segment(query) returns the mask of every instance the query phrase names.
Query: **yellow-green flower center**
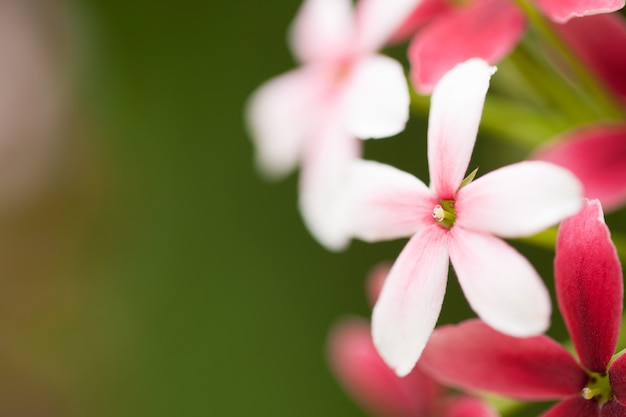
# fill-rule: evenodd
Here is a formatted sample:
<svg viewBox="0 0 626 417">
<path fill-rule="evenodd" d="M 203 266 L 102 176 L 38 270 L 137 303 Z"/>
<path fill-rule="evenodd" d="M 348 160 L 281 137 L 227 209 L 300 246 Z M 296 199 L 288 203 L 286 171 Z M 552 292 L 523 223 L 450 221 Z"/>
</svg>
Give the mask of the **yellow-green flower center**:
<svg viewBox="0 0 626 417">
<path fill-rule="evenodd" d="M 436 222 L 447 229 L 450 229 L 454 225 L 456 218 L 456 213 L 454 207 L 454 200 L 440 200 L 438 204 L 433 208 L 433 217 Z"/>
<path fill-rule="evenodd" d="M 599 405 L 602 405 L 608 401 L 612 400 L 614 397 L 610 384 L 608 373 L 601 373 L 589 372 L 589 379 L 587 385 L 582 389 L 581 394 L 582 397 L 588 400 L 592 400 L 597 401 Z"/>
</svg>

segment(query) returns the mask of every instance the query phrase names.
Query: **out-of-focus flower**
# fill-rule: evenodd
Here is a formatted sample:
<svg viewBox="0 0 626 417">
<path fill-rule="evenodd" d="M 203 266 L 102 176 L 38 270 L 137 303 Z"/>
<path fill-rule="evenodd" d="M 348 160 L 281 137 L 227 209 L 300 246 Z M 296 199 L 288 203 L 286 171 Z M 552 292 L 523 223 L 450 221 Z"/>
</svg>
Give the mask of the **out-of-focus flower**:
<svg viewBox="0 0 626 417">
<path fill-rule="evenodd" d="M 570 170 L 579 178 L 583 185 L 585 197 L 599 199 L 604 207 L 608 210 L 612 210 L 622 206 L 626 203 L 626 124 L 622 123 L 609 124 L 601 123 L 576 129 L 561 135 L 535 154 L 534 158 L 557 164 Z"/>
<path fill-rule="evenodd" d="M 379 138 L 394 135 L 403 130 L 408 117 L 409 94 L 402 66 L 397 61 L 376 53 L 386 42 L 418 0 L 362 0 L 353 12 L 351 0 L 305 0 L 293 24 L 290 36 L 292 50 L 303 66 L 266 82 L 253 94 L 248 107 L 248 121 L 257 152 L 257 162 L 263 172 L 270 176 L 279 177 L 291 171 L 298 163 L 302 165 L 300 205 L 304 219 L 312 233 L 328 248 L 339 249 L 347 243 L 341 220 L 341 194 L 345 168 L 351 160 L 360 156 L 360 145 L 355 138 Z"/>
<path fill-rule="evenodd" d="M 555 280 L 558 302 L 579 359 L 580 365 L 565 348 L 546 336 L 519 339 L 499 333 L 477 320 L 471 320 L 456 326 L 447 326 L 437 329 L 432 336 L 420 362 L 423 369 L 437 374 L 442 380 L 454 386 L 490 391 L 515 398 L 540 400 L 564 399 L 543 415 L 553 417 L 626 416 L 626 354 L 612 358 L 619 334 L 623 302 L 623 288 L 621 268 L 609 231 L 604 222 L 601 206 L 597 200 L 587 202 L 578 214 L 562 222 L 558 235 L 555 262 Z"/>
<path fill-rule="evenodd" d="M 430 188 L 413 176 L 390 166 L 371 161 L 355 160 L 350 186 L 351 226 L 354 236 L 369 241 L 412 236 L 393 266 L 374 310 L 372 322 L 374 342 L 384 360 L 400 375 L 408 374 L 417 361 L 437 321 L 444 297 L 450 258 L 471 308 L 490 325 L 509 334 L 526 336 L 543 332 L 549 325 L 550 299 L 542 280 L 527 260 L 502 240 L 494 236 L 511 237 L 531 235 L 578 211 L 581 203 L 581 186 L 573 175 L 561 167 L 543 162 L 523 162 L 496 170 L 471 183 L 472 174 L 464 180 L 475 141 L 486 92 L 494 69 L 482 60 L 474 59 L 461 64 L 444 76 L 433 93 L 428 133 L 428 156 L 431 184 Z"/>
<path fill-rule="evenodd" d="M 444 388 L 416 367 L 407 376 L 400 378 L 385 364 L 378 354 L 372 342 L 369 324 L 366 320 L 357 318 L 343 319 L 333 328 L 328 340 L 328 357 L 332 371 L 346 392 L 361 406 L 373 416 L 380 417 L 494 417 L 498 415 L 493 408 L 479 399 L 465 395 L 450 396 Z"/>
<path fill-rule="evenodd" d="M 398 36 L 406 35 L 424 26 L 416 35 L 411 43 L 408 54 L 411 65 L 411 78 L 419 93 L 429 94 L 441 77 L 458 63 L 473 57 L 480 57 L 493 65 L 507 55 L 515 46 L 523 34 L 526 26 L 526 18 L 514 3 L 507 0 L 474 0 L 456 7 L 442 6 L 440 1 L 431 0 L 417 6 L 410 18 L 404 23 Z M 553 21 L 563 23 L 576 16 L 584 16 L 614 11 L 624 6 L 624 0 L 581 1 L 537 0 L 537 6 Z M 621 44 L 617 41 L 611 41 L 611 45 L 616 46 Z M 604 50 L 609 46 L 605 41 Z"/>
<path fill-rule="evenodd" d="M 491 406 L 476 398 L 464 395 L 449 395 L 446 389 L 416 367 L 406 377 L 400 378 L 385 364 L 373 345 L 369 323 L 363 319 L 354 317 L 341 320 L 333 327 L 328 340 L 327 354 L 330 366 L 335 376 L 347 393 L 360 405 L 375 417 L 495 417 L 496 413 Z M 390 269 L 390 264 L 384 263 L 376 266 L 369 272 L 366 284 L 367 295 L 371 305 L 374 305 Z"/>
<path fill-rule="evenodd" d="M 39 190 L 55 175 L 50 175 L 61 163 L 66 150 L 63 141 L 67 138 L 70 62 L 71 64 L 70 22 L 67 6 L 59 1 L 8 0 L 0 2 L 0 205 L 12 203 L 30 195 L 33 190 Z"/>
<path fill-rule="evenodd" d="M 571 48 L 598 77 L 616 97 L 621 98 L 623 103 L 626 104 L 626 62 L 626 20 L 620 13 L 613 13 L 586 17 L 572 20 L 563 25 L 555 25 L 555 29 L 560 33 Z"/>
</svg>

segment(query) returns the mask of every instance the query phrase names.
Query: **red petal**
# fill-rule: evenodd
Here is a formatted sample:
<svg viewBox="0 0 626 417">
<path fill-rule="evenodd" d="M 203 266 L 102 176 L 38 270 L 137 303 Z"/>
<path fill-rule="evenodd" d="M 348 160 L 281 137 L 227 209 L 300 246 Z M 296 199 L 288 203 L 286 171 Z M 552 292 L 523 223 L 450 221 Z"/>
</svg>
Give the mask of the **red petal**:
<svg viewBox="0 0 626 417">
<path fill-rule="evenodd" d="M 335 326 L 329 338 L 328 352 L 331 368 L 344 389 L 349 393 L 356 402 L 376 416 L 395 417 L 409 417 L 431 415 L 435 401 L 441 393 L 441 387 L 431 379 L 416 368 L 410 374 L 403 378 L 398 377 L 383 361 L 377 353 L 371 339 L 369 325 L 364 319 L 347 319 Z"/>
<path fill-rule="evenodd" d="M 565 400 L 553 407 L 540 417 L 589 417 L 600 416 L 600 410 L 597 403 L 591 400 L 586 400 L 579 396 Z"/>
<path fill-rule="evenodd" d="M 616 401 L 610 401 L 603 405 L 600 413 L 602 417 L 622 417 L 626 416 L 626 409 L 623 405 Z"/>
<path fill-rule="evenodd" d="M 626 60 L 626 22 L 624 18 L 616 12 L 611 14 L 602 14 L 583 18 L 573 19 L 564 25 L 556 25 L 555 27 L 562 35 L 572 48 L 599 76 L 615 93 L 626 100 Z"/>
<path fill-rule="evenodd" d="M 457 64 L 474 57 L 482 58 L 492 65 L 507 55 L 517 43 L 525 28 L 525 17 L 511 2 L 500 0 L 479 0 L 471 2 L 468 6 L 442 16 L 426 28 L 415 37 L 409 48 L 408 55 L 411 66 L 411 79 L 420 93 L 429 94 L 442 76 Z"/>
<path fill-rule="evenodd" d="M 601 206 L 598 201 L 586 201 L 579 213 L 563 221 L 559 229 L 556 247 L 555 270 L 555 283 L 558 303 L 573 342 L 582 363 L 587 369 L 597 372 L 604 372 L 613 354 L 620 330 L 623 298 L 623 283 L 620 263 L 608 229 L 604 222 Z"/>
<path fill-rule="evenodd" d="M 610 210 L 622 205 L 626 202 L 626 124 L 598 124 L 582 129 L 578 129 L 565 134 L 535 155 L 535 158 L 551 162 L 566 168 L 573 172 L 583 184 L 584 194 L 587 198 L 600 199 L 605 210 Z"/>
<path fill-rule="evenodd" d="M 608 372 L 612 391 L 618 401 L 626 406 L 626 355 L 622 355 L 615 359 L 609 368 Z"/>
<path fill-rule="evenodd" d="M 417 30 L 431 21 L 445 14 L 453 9 L 449 2 L 442 0 L 422 0 L 409 16 L 402 24 L 392 37 L 392 42 L 399 42 L 413 35 Z"/>
<path fill-rule="evenodd" d="M 499 416 L 492 406 L 477 398 L 466 396 L 458 396 L 445 405 L 444 410 L 440 414 L 445 417 L 497 417 Z"/>
<path fill-rule="evenodd" d="M 515 338 L 495 331 L 479 320 L 469 320 L 458 325 L 439 328 L 432 335 L 420 360 L 420 366 L 435 378 L 445 384 L 465 389 L 488 391 L 520 399 L 554 399 L 579 393 L 588 380 L 587 375 L 564 348 L 546 336 L 539 336 L 528 338 Z"/>
</svg>

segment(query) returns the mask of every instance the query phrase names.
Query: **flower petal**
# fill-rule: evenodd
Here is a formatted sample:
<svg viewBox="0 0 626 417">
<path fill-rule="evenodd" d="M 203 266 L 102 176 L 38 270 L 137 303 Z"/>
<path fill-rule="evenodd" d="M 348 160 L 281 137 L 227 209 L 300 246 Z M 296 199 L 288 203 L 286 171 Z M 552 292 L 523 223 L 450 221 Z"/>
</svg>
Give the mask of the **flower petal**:
<svg viewBox="0 0 626 417">
<path fill-rule="evenodd" d="M 345 109 L 348 128 L 353 135 L 360 138 L 379 138 L 395 135 L 403 130 L 408 119 L 410 99 L 406 80 L 402 66 L 396 60 L 380 55 L 371 55 L 358 60 L 354 65 L 345 86 Z"/>
<path fill-rule="evenodd" d="M 626 42 L 626 20 L 622 15 L 616 13 L 591 16 L 581 19 L 574 19 L 563 25 L 555 25 L 555 27 L 578 55 L 609 86 L 611 91 L 626 100 L 626 77 L 623 76 L 626 71 L 626 50 L 622 47 Z"/>
<path fill-rule="evenodd" d="M 290 29 L 290 42 L 293 53 L 301 62 L 326 61 L 332 61 L 342 58 L 348 50 L 354 30 L 354 20 L 352 2 L 348 0 L 304 0 Z"/>
<path fill-rule="evenodd" d="M 512 2 L 504 0 L 478 0 L 440 17 L 416 36 L 409 47 L 408 55 L 411 66 L 411 80 L 420 94 L 429 94 L 443 75 L 458 63 L 474 57 L 482 58 L 491 64 L 497 63 L 513 49 L 524 32 L 525 26 L 525 17 Z"/>
<path fill-rule="evenodd" d="M 499 415 L 495 409 L 489 403 L 477 398 L 466 396 L 459 396 L 454 398 L 446 404 L 442 413 L 440 414 L 444 417 L 499 417 Z"/>
<path fill-rule="evenodd" d="M 350 227 L 355 237 L 368 241 L 378 241 L 412 236 L 421 228 L 433 223 L 432 211 L 437 202 L 428 187 L 415 177 L 392 166 L 372 161 L 357 160 L 352 166 L 351 178 L 348 190 L 348 198 L 350 202 L 350 212 L 349 217 Z"/>
<path fill-rule="evenodd" d="M 554 264 L 556 293 L 560 309 L 574 345 L 582 363 L 587 369 L 597 372 L 604 372 L 613 354 L 620 331 L 623 300 L 623 288 L 621 267 L 615 247 L 611 241 L 609 229 L 604 222 L 602 210 L 599 201 L 587 201 L 578 214 L 563 221 L 559 229 L 556 246 L 556 255 Z"/>
<path fill-rule="evenodd" d="M 395 32 L 392 37 L 392 42 L 400 42 L 412 36 L 423 26 L 439 18 L 455 8 L 448 2 L 444 0 L 422 0 L 418 4 Z"/>
<path fill-rule="evenodd" d="M 348 211 L 347 190 L 350 168 L 354 160 L 359 157 L 361 149 L 361 142 L 345 131 L 332 108 L 328 108 L 328 113 L 322 118 L 323 122 L 313 136 L 314 140 L 310 141 L 305 151 L 300 178 L 299 206 L 304 222 L 311 233 L 322 245 L 331 250 L 340 250 L 346 247 L 351 236 L 347 216 Z"/>
<path fill-rule="evenodd" d="M 608 370 L 609 378 L 612 392 L 615 396 L 616 400 L 622 404 L 626 405 L 626 355 L 622 354 L 614 360 L 611 364 Z"/>
<path fill-rule="evenodd" d="M 579 17 L 592 15 L 611 12 L 621 9 L 625 5 L 624 0 L 535 0 L 540 9 L 551 19 L 558 23 L 563 23 L 574 17 Z"/>
<path fill-rule="evenodd" d="M 526 161 L 501 168 L 484 175 L 463 188 L 458 192 L 455 204 L 458 224 L 470 229 L 492 233 L 504 237 L 514 237 L 529 236 L 557 223 L 561 220 L 576 213 L 580 209 L 582 202 L 582 187 L 579 181 L 571 172 L 556 165 L 539 161 Z"/>
<path fill-rule="evenodd" d="M 428 134 L 428 153 L 431 187 L 440 199 L 451 199 L 454 195 L 462 181 L 466 172 L 475 142 L 485 97 L 489 84 L 489 80 L 495 69 L 480 59 L 472 59 L 458 65 L 444 76 L 436 87 L 431 99 Z"/>
<path fill-rule="evenodd" d="M 294 169 L 300 158 L 303 151 L 304 142 L 309 138 L 313 126 L 320 113 L 317 103 L 317 91 L 322 81 L 316 71 L 311 68 L 302 68 L 271 79 L 256 90 L 250 98 L 247 105 L 246 116 L 248 127 L 255 146 L 257 163 L 260 170 L 270 178 L 276 178 L 285 175 Z"/>
<path fill-rule="evenodd" d="M 459 226 L 455 226 L 450 230 L 449 247 L 451 260 L 460 284 L 471 307 L 487 324 L 504 333 L 521 337 L 535 335 L 543 332 L 549 327 L 551 308 L 550 296 L 542 280 L 529 262 L 520 254 L 502 240 L 493 236 L 466 230 Z"/>
<path fill-rule="evenodd" d="M 584 189 L 584 195 L 589 198 L 599 199 L 607 211 L 626 204 L 626 124 L 598 124 L 566 133 L 548 146 L 538 152 L 534 157 L 546 161 L 562 166 L 572 171 L 582 182 Z"/>
<path fill-rule="evenodd" d="M 545 413 L 539 417 L 593 417 L 600 416 L 600 409 L 595 401 L 586 400 L 580 396 L 574 396 L 576 397 L 569 398 L 559 403 L 551 408 Z"/>
<path fill-rule="evenodd" d="M 383 361 L 378 354 L 372 342 L 369 324 L 364 320 L 355 318 L 345 319 L 334 327 L 328 340 L 328 356 L 331 368 L 337 379 L 354 400 L 373 415 L 389 417 L 407 417 L 433 415 L 435 403 L 442 391 L 441 387 L 417 368 L 404 378 L 398 377 Z"/>
<path fill-rule="evenodd" d="M 543 335 L 527 338 L 517 338 L 500 333 L 479 320 L 474 319 L 466 321 L 458 325 L 449 325 L 437 328 L 433 333 L 420 360 L 420 367 L 442 383 L 463 389 L 487 391 L 519 399 L 545 400 L 578 394 L 587 382 L 587 374 L 576 362 L 566 349 L 551 339 Z"/>
<path fill-rule="evenodd" d="M 601 417 L 624 417 L 626 414 L 626 407 L 617 401 L 609 401 L 603 405 L 600 412 Z"/>
<path fill-rule="evenodd" d="M 374 343 L 382 358 L 400 376 L 407 375 L 414 367 L 437 321 L 441 308 L 446 287 L 448 266 L 448 253 L 446 245 L 447 237 L 442 228 L 433 225 L 418 232 L 407 244 L 393 266 L 376 305 L 373 310 L 372 329 Z"/>
<path fill-rule="evenodd" d="M 385 45 L 408 17 L 416 6 L 418 6 L 422 0 L 359 0 L 356 12 L 357 36 L 358 50 L 362 52 L 373 52 L 378 50 Z"/>
</svg>

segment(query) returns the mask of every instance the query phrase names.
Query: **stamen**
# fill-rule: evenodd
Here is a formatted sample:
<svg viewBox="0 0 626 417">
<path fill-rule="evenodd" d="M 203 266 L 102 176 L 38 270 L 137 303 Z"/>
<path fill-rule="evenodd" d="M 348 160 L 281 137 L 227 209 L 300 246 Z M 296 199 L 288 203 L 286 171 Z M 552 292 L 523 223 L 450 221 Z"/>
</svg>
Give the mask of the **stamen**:
<svg viewBox="0 0 626 417">
<path fill-rule="evenodd" d="M 438 222 L 440 222 L 444 220 L 445 218 L 445 212 L 441 205 L 438 204 L 434 207 L 433 212 L 433 218 Z"/>
</svg>

